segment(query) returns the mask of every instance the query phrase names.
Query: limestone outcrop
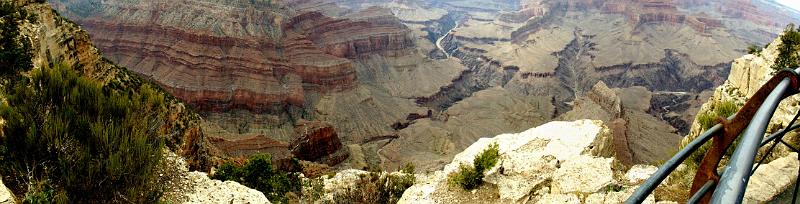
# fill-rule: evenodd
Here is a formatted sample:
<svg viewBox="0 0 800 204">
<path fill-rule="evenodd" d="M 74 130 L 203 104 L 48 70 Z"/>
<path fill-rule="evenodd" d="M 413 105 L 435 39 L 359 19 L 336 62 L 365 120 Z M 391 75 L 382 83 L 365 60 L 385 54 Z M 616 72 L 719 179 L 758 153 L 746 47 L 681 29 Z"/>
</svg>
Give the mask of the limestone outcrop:
<svg viewBox="0 0 800 204">
<path fill-rule="evenodd" d="M 610 89 L 602 80 L 592 87 L 585 96 L 581 96 L 576 99 L 572 110 L 560 116 L 560 120 L 569 120 L 592 119 L 604 121 L 614 134 L 614 148 L 617 160 L 623 165 L 630 166 L 637 164 L 647 164 L 668 159 L 675 150 L 681 138 L 670 125 L 647 113 L 651 109 L 652 93 L 643 87 L 616 88 Z"/>
<path fill-rule="evenodd" d="M 745 200 L 749 203 L 766 203 L 774 200 L 776 196 L 786 192 L 791 192 L 797 179 L 798 173 L 797 169 L 800 168 L 800 164 L 796 153 L 793 152 L 788 154 L 787 156 L 781 157 L 768 163 L 761 165 L 753 174 L 750 178 L 745 194 Z"/>
<path fill-rule="evenodd" d="M 780 39 L 776 39 L 766 48 L 761 51 L 758 55 L 750 54 L 737 59 L 732 64 L 730 74 L 725 82 L 720 86 L 715 89 L 713 94 L 707 103 L 703 105 L 700 111 L 702 113 L 712 109 L 713 104 L 724 101 L 732 101 L 742 105 L 749 97 L 755 94 L 762 85 L 772 77 L 775 71 L 771 68 L 779 52 L 777 50 L 781 43 Z M 797 109 L 796 102 L 800 100 L 800 96 L 793 96 L 784 100 L 785 102 L 779 104 L 772 121 L 771 126 L 785 126 L 791 119 Z M 700 124 L 696 122 L 692 124 L 689 135 L 683 140 L 683 144 L 688 143 L 692 139 L 701 133 Z"/>
<path fill-rule="evenodd" d="M 263 193 L 232 181 L 224 181 L 210 179 L 205 172 L 188 172 L 188 178 L 190 181 L 189 185 L 193 187 L 192 192 L 186 195 L 188 200 L 183 203 L 216 203 L 220 204 L 227 203 L 240 203 L 263 204 L 269 204 L 270 202 Z"/>
<path fill-rule="evenodd" d="M 635 166 L 626 174 L 615 165 L 612 133 L 601 121 L 591 120 L 581 120 L 572 122 L 551 122 L 520 133 L 499 135 L 492 138 L 482 138 L 455 157 L 452 162 L 439 171 L 424 175 L 417 175 L 417 184 L 406 190 L 399 203 L 549 203 L 556 202 L 579 203 L 616 203 L 624 201 L 642 180 L 654 172 L 652 166 Z M 448 185 L 448 175 L 457 171 L 460 165 L 465 164 L 471 165 L 473 158 L 491 143 L 499 144 L 500 158 L 496 166 L 485 173 L 484 186 L 470 192 L 464 191 L 460 187 Z M 650 197 L 645 202 L 654 204 L 654 198 Z"/>
<path fill-rule="evenodd" d="M 165 186 L 166 190 L 160 200 L 169 203 L 198 203 L 216 203 L 220 204 L 235 203 L 265 204 L 270 202 L 262 192 L 245 186 L 233 181 L 222 181 L 210 178 L 206 172 L 189 171 L 186 161 L 181 157 L 170 151 L 165 151 L 163 163 L 164 168 L 158 170 L 158 175 L 160 179 L 160 184 Z"/>
<path fill-rule="evenodd" d="M 16 202 L 13 193 L 3 184 L 2 180 L 0 180 L 0 204 L 16 204 Z"/>
</svg>

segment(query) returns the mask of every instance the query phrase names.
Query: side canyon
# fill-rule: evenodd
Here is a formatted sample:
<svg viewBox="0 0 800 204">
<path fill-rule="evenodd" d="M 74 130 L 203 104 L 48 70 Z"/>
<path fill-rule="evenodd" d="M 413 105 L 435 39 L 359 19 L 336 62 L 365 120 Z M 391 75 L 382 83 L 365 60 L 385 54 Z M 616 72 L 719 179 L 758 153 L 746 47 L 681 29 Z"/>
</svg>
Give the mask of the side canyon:
<svg viewBox="0 0 800 204">
<path fill-rule="evenodd" d="M 732 60 L 744 54 L 749 44 L 762 46 L 774 39 L 787 23 L 798 20 L 798 14 L 767 1 L 629 0 L 499 0 L 370 1 L 362 0 L 267 0 L 233 1 L 211 0 L 149 1 L 51 0 L 52 7 L 87 30 L 94 44 L 111 60 L 156 83 L 201 114 L 201 130 L 222 156 L 241 157 L 264 151 L 278 158 L 296 157 L 339 168 L 392 170 L 411 162 L 422 170 L 440 169 L 479 138 L 529 129 L 552 120 L 594 119 L 604 121 L 613 132 L 616 156 L 626 164 L 650 164 L 667 158 L 688 131 L 696 113 L 713 89 L 728 77 Z"/>
</svg>

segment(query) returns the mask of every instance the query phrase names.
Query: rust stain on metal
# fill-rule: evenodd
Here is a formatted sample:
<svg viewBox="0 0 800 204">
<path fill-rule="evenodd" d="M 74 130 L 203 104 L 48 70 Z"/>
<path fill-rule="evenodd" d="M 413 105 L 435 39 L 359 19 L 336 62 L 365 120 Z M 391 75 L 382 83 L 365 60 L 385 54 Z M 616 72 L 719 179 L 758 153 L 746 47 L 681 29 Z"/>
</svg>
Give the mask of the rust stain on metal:
<svg viewBox="0 0 800 204">
<path fill-rule="evenodd" d="M 707 152 L 699 166 L 693 181 L 690 191 L 690 196 L 695 193 L 708 181 L 712 180 L 716 183 L 719 183 L 719 176 L 717 169 L 720 162 L 726 151 L 740 134 L 749 124 L 758 109 L 763 103 L 767 97 L 783 79 L 788 77 L 791 81 L 790 88 L 782 98 L 795 94 L 800 87 L 797 74 L 793 71 L 785 70 L 778 73 L 762 86 L 745 104 L 736 115 L 733 119 L 729 120 L 722 118 L 717 119 L 723 126 L 723 130 L 713 136 L 711 149 Z M 713 191 L 708 191 L 699 202 L 701 203 L 709 203 Z"/>
</svg>

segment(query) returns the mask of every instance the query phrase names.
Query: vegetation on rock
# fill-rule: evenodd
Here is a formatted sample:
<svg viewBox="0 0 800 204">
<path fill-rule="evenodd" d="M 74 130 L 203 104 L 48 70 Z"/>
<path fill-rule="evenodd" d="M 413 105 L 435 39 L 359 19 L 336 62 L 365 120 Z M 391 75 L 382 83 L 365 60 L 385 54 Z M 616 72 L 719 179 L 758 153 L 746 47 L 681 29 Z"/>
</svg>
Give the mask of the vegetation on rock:
<svg viewBox="0 0 800 204">
<path fill-rule="evenodd" d="M 31 56 L 28 52 L 30 49 L 30 43 L 19 35 L 19 23 L 29 17 L 26 11 L 18 8 L 10 2 L 5 1 L 0 3 L 0 73 L 5 79 L 9 76 L 14 75 L 21 71 L 27 71 L 32 67 L 31 60 Z"/>
<path fill-rule="evenodd" d="M 302 184 L 298 176 L 292 173 L 283 172 L 272 166 L 271 157 L 269 154 L 258 154 L 252 156 L 243 166 L 237 166 L 230 162 L 223 164 L 211 178 L 227 181 L 234 181 L 246 186 L 263 192 L 270 201 L 283 203 L 287 202 L 286 193 L 293 192 L 300 192 Z"/>
<path fill-rule="evenodd" d="M 366 174 L 359 175 L 360 177 L 352 187 L 347 189 L 341 193 L 337 193 L 333 195 L 333 200 L 339 203 L 351 203 L 370 204 L 397 203 L 402 196 L 405 190 L 414 185 L 415 181 L 415 178 L 412 172 L 404 171 L 399 174 L 375 172 L 370 172 Z"/>
<path fill-rule="evenodd" d="M 495 166 L 499 158 L 499 147 L 497 143 L 491 143 L 488 147 L 475 157 L 473 161 L 473 166 L 463 165 L 459 166 L 459 170 L 449 175 L 448 182 L 454 186 L 459 186 L 467 190 L 471 190 L 476 188 L 482 184 L 482 180 L 484 176 L 484 172 Z"/>
<path fill-rule="evenodd" d="M 798 50 L 800 50 L 800 28 L 796 29 L 794 24 L 789 24 L 785 29 L 783 35 L 780 37 L 782 44 L 778 47 L 779 53 L 772 67 L 773 69 L 778 70 L 789 68 L 793 69 L 798 67 L 800 60 L 798 56 Z"/>
<path fill-rule="evenodd" d="M 748 54 L 753 54 L 759 56 L 763 49 L 762 47 L 755 45 L 751 45 L 747 48 Z"/>
<path fill-rule="evenodd" d="M 154 172 L 161 161 L 164 143 L 159 134 L 165 109 L 164 97 L 145 84 L 134 91 L 123 91 L 111 89 L 94 80 L 80 76 L 68 66 L 57 64 L 52 68 L 43 68 L 32 71 L 30 80 L 20 80 L 5 88 L 7 100 L 0 108 L 0 115 L 5 121 L 2 142 L 2 167 L 0 173 L 8 178 L 16 192 L 26 192 L 25 196 L 31 202 L 38 200 L 59 200 L 77 203 L 104 201 L 111 202 L 156 202 L 161 196 L 165 187 L 158 183 Z M 27 190 L 20 187 L 25 185 L 29 186 Z"/>
<path fill-rule="evenodd" d="M 699 165 L 705 155 L 711 147 L 712 143 L 708 142 L 702 146 L 684 161 L 685 167 L 676 170 L 670 180 L 656 189 L 656 200 L 668 200 L 680 202 L 685 202 L 688 198 L 688 193 L 687 189 L 691 188 L 692 180 Z M 700 126 L 700 132 L 704 132 L 714 126 L 722 119 L 727 118 L 739 111 L 740 106 L 733 101 L 710 101 L 710 109 L 705 112 L 698 113 L 696 119 Z M 729 148 L 726 154 L 731 155 L 733 148 Z M 737 138 L 732 146 L 734 146 L 738 143 L 739 139 Z M 726 165 L 724 160 L 721 165 Z"/>
<path fill-rule="evenodd" d="M 731 101 L 715 101 L 711 103 L 711 110 L 706 112 L 700 113 L 697 116 L 697 120 L 701 127 L 701 133 L 706 131 L 718 123 L 721 119 L 725 119 L 739 111 L 739 106 L 735 102 Z M 705 154 L 711 147 L 711 143 L 706 143 L 687 159 L 685 163 L 693 167 L 699 165 L 703 158 Z M 738 143 L 738 138 L 734 144 Z M 729 151 L 734 148 L 730 148 Z"/>
</svg>

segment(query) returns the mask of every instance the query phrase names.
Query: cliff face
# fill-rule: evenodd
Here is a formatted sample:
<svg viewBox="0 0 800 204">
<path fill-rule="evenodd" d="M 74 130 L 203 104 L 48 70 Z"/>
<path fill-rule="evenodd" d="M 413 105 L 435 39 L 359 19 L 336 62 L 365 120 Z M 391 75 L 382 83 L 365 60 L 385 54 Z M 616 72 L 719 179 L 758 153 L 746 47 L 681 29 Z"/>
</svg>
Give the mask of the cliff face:
<svg viewBox="0 0 800 204">
<path fill-rule="evenodd" d="M 636 164 L 650 164 L 669 159 L 676 148 L 681 139 L 676 130 L 667 123 L 647 113 L 652 106 L 651 101 L 653 93 L 643 87 L 618 88 L 614 89 L 608 88 L 602 81 L 595 84 L 585 97 L 577 97 L 572 110 L 562 115 L 559 120 L 571 120 L 590 119 L 601 120 L 608 125 L 614 135 L 614 150 L 620 163 L 629 166 Z"/>
<path fill-rule="evenodd" d="M 315 11 L 297 11 L 275 3 L 246 4 L 191 1 L 175 4 L 165 1 L 120 2 L 110 1 L 88 3 L 84 1 L 55 1 L 54 6 L 81 25 L 88 31 L 99 48 L 113 60 L 144 76 L 151 78 L 177 97 L 201 110 L 222 111 L 234 108 L 243 108 L 258 112 L 269 111 L 284 105 L 304 106 L 306 91 L 338 91 L 351 89 L 355 86 L 356 74 L 351 59 L 366 53 L 377 53 L 401 50 L 412 44 L 403 25 L 375 22 L 332 18 Z M 204 14 L 186 17 L 186 13 Z M 359 16 L 368 14 L 353 14 Z"/>
<path fill-rule="evenodd" d="M 90 40 L 88 33 L 75 24 L 58 14 L 49 5 L 37 3 L 25 3 L 24 9 L 31 13 L 36 13 L 34 23 L 20 24 L 20 34 L 32 43 L 31 50 L 34 69 L 39 69 L 47 66 L 53 62 L 61 62 L 74 68 L 83 76 L 89 77 L 118 89 L 127 89 L 147 82 L 124 68 L 118 66 L 104 58 Z M 210 146 L 204 134 L 199 128 L 199 115 L 186 109 L 183 103 L 170 97 L 168 93 L 161 93 L 167 95 L 169 111 L 161 130 L 164 135 L 168 135 L 167 140 L 167 146 L 172 150 L 187 158 L 188 165 L 193 169 L 202 169 L 209 168 L 216 158 L 212 154 L 214 148 Z"/>
</svg>

